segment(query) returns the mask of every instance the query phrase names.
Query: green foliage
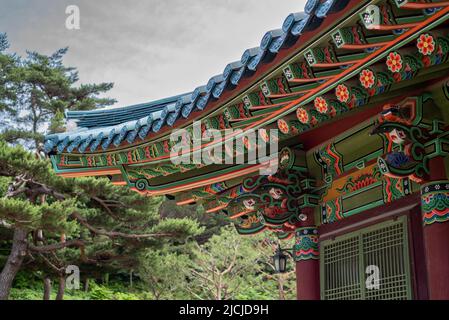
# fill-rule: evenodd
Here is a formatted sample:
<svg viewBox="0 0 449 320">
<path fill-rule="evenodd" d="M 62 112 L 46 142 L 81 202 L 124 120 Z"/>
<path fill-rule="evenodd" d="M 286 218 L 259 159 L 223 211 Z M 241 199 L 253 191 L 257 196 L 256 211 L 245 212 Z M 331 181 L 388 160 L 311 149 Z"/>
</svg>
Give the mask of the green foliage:
<svg viewBox="0 0 449 320">
<path fill-rule="evenodd" d="M 37 159 L 35 155 L 20 146 L 11 147 L 4 141 L 0 140 L 0 176 L 9 177 L 15 177 L 19 175 L 25 175 L 30 179 L 40 180 L 42 182 L 50 182 L 54 177 L 51 167 L 48 161 Z"/>
<path fill-rule="evenodd" d="M 64 179 L 55 175 L 48 159 L 39 151 L 45 134 L 65 131 L 64 113 L 68 110 L 87 110 L 112 104 L 114 100 L 101 97 L 113 87 L 111 83 L 77 85 L 78 74 L 75 68 L 64 66 L 63 59 L 68 49 L 61 49 L 49 56 L 29 51 L 26 57 L 5 53 L 9 45 L 5 34 L 0 34 L 0 165 L 0 268 L 5 262 L 10 250 L 13 230 L 19 227 L 28 231 L 29 252 L 15 281 L 10 298 L 19 300 L 40 300 L 43 296 L 43 277 L 50 277 L 55 284 L 67 265 L 77 265 L 80 269 L 82 278 L 90 280 L 89 290 L 66 290 L 65 299 L 84 300 L 190 299 L 278 299 L 279 283 L 286 288 L 285 297 L 290 299 L 295 286 L 292 277 L 279 278 L 273 275 L 269 265 L 273 250 L 264 235 L 249 238 L 238 235 L 227 219 L 219 215 L 206 214 L 201 206 L 177 206 L 174 201 L 165 201 L 160 197 L 144 197 L 126 188 L 112 185 L 108 179 L 92 178 Z M 136 269 L 132 286 L 127 282 Z M 108 274 L 107 280 L 101 284 L 104 274 Z M 56 293 L 53 287 L 52 300 Z"/>
<path fill-rule="evenodd" d="M 13 223 L 17 226 L 22 226 L 30 227 L 38 223 L 39 217 L 39 211 L 38 207 L 34 206 L 28 202 L 20 199 L 8 198 L 0 198 L 0 219 L 4 220 L 10 223 Z"/>
<path fill-rule="evenodd" d="M 195 236 L 201 234 L 204 230 L 204 228 L 198 226 L 198 223 L 188 218 L 184 218 L 180 219 L 165 219 L 151 229 L 153 233 L 162 233 L 172 234 L 174 238 L 179 238 L 183 239 L 187 236 Z"/>
<path fill-rule="evenodd" d="M 90 296 L 93 300 L 112 300 L 114 295 L 114 292 L 108 288 L 104 286 L 102 286 L 98 285 L 94 283 L 91 285 Z"/>
<path fill-rule="evenodd" d="M 129 293 L 119 292 L 115 292 L 112 300 L 141 300 L 141 297 L 135 294 Z"/>
<path fill-rule="evenodd" d="M 2 52 L 8 48 L 9 46 L 9 45 L 6 34 L 4 33 L 0 33 L 0 52 Z"/>
<path fill-rule="evenodd" d="M 16 143 L 17 141 L 38 140 L 42 138 L 42 134 L 25 131 L 12 128 L 7 129 L 3 131 L 5 132 L 0 133 L 0 139 L 1 139 L 9 143 Z"/>
<path fill-rule="evenodd" d="M 12 180 L 8 177 L 4 177 L 0 176 L 0 197 L 5 195 L 8 189 L 9 185 L 11 181 Z"/>
<path fill-rule="evenodd" d="M 38 205 L 34 205 L 28 201 L 14 198 L 4 198 L 6 197 L 0 199 L 0 219 L 20 227 L 28 229 L 35 229 L 37 228 L 46 230 L 52 233 L 66 233 L 75 231 L 77 228 L 75 221 L 68 221 L 68 217 L 69 213 L 75 211 L 74 200 L 69 200 L 58 202 L 54 202 L 50 204 L 46 203 Z"/>
<path fill-rule="evenodd" d="M 3 118 L 2 112 L 8 112 L 11 114 L 15 114 L 15 109 L 13 106 L 17 101 L 17 91 L 18 89 L 14 80 L 14 75 L 19 61 L 17 57 L 13 55 L 5 53 L 5 50 L 9 48 L 9 43 L 6 34 L 0 32 L 0 116 Z M 0 122 L 0 131 L 3 125 L 5 121 Z"/>
<path fill-rule="evenodd" d="M 12 300 L 42 300 L 43 296 L 43 291 L 41 290 L 32 289 L 28 288 L 23 288 L 17 289 L 19 288 L 13 288 L 11 291 L 9 299 Z"/>
<path fill-rule="evenodd" d="M 235 299 L 238 300 L 273 300 L 277 299 L 274 296 L 275 291 L 267 290 L 266 289 L 268 288 L 261 288 L 260 286 L 258 287 L 245 286 L 242 290 L 235 295 Z M 275 290 L 277 289 L 273 288 L 271 288 Z"/>
<path fill-rule="evenodd" d="M 176 204 L 176 201 L 172 200 L 166 200 L 162 205 L 160 211 L 161 216 L 165 218 L 189 218 L 198 222 L 203 229 L 203 231 L 194 238 L 199 243 L 204 243 L 211 237 L 215 234 L 219 233 L 222 227 L 229 224 L 228 219 L 223 215 L 212 214 L 207 214 L 204 209 L 201 205 L 187 206 L 180 206 Z"/>
<path fill-rule="evenodd" d="M 75 220 L 69 220 L 70 214 L 77 210 L 77 205 L 75 199 L 72 198 L 67 200 L 61 201 L 52 202 L 52 204 L 44 203 L 39 206 L 39 211 L 40 219 L 38 227 L 40 229 L 45 230 L 52 236 L 63 234 L 79 234 L 77 233 L 79 226 Z"/>
<path fill-rule="evenodd" d="M 140 261 L 139 276 L 145 283 L 152 294 L 154 299 L 158 300 L 163 299 L 182 299 L 188 296 L 185 287 L 186 284 L 184 270 L 186 269 L 190 261 L 188 255 L 166 251 L 153 251 L 149 250 L 140 256 Z"/>
<path fill-rule="evenodd" d="M 91 281 L 89 291 L 81 290 L 66 290 L 65 295 L 65 300 L 139 300 L 149 298 L 147 293 L 140 291 L 130 292 L 130 289 L 122 285 L 109 286 L 98 284 L 92 281 Z M 14 287 L 11 292 L 10 299 L 13 300 L 43 300 L 43 284 L 42 280 L 32 276 L 33 274 L 21 272 L 16 278 Z M 53 300 L 56 298 L 56 292 L 53 284 L 50 299 Z"/>
<path fill-rule="evenodd" d="M 225 300 L 229 299 L 250 300 L 295 299 L 295 281 L 293 272 L 281 275 L 273 274 L 272 258 L 277 242 L 276 238 L 266 235 L 260 235 L 252 237 L 241 237 L 232 226 L 222 228 L 220 232 L 201 245 L 191 241 L 182 247 L 176 247 L 171 246 L 159 251 L 149 251 L 141 256 L 139 275 L 155 299 L 214 299 Z M 293 264 L 291 262 L 288 270 L 292 270 Z"/>
<path fill-rule="evenodd" d="M 7 47 L 6 36 L 0 34 L 0 111 L 4 112 L 8 120 L 1 130 L 3 139 L 11 143 L 21 141 L 28 143 L 31 147 L 38 148 L 43 139 L 45 131 L 52 133 L 64 131 L 63 113 L 67 110 L 87 110 L 102 106 L 112 105 L 116 100 L 99 97 L 113 87 L 113 83 L 89 84 L 83 84 L 75 86 L 79 79 L 77 69 L 64 66 L 63 59 L 67 52 L 67 48 L 60 49 L 48 56 L 35 52 L 27 52 L 27 56 L 23 58 L 16 55 L 9 55 L 3 52 Z"/>
<path fill-rule="evenodd" d="M 171 243 L 183 243 L 190 237 L 200 234 L 202 230 L 193 219 L 165 219 L 158 214 L 163 199 L 159 197 L 144 197 L 125 188 L 112 185 L 108 179 L 87 178 L 77 179 L 64 179 L 55 175 L 48 159 L 39 152 L 44 134 L 65 131 L 64 114 L 66 110 L 86 110 L 112 104 L 114 100 L 100 97 L 113 87 L 111 83 L 77 85 L 78 75 L 76 69 L 64 66 L 63 58 L 68 49 L 61 49 L 49 56 L 30 51 L 25 58 L 5 53 L 8 46 L 6 35 L 0 34 L 0 113 L 3 121 L 0 126 L 0 221 L 2 226 L 13 228 L 22 228 L 29 231 L 30 254 L 26 258 L 22 269 L 32 273 L 41 271 L 55 278 L 60 276 L 66 265 L 73 264 L 79 266 L 84 276 L 95 279 L 105 272 L 116 274 L 138 268 L 140 252 L 152 248 L 157 249 Z M 6 259 L 1 252 L 8 252 L 12 242 L 3 242 L 0 246 L 0 262 L 4 263 Z M 115 299 L 134 299 L 134 296 L 121 292 Z M 96 288 L 93 294 L 108 294 L 103 288 Z M 1 236 L 11 237 L 12 233 L 0 231 Z"/>
<path fill-rule="evenodd" d="M 125 261 L 125 265 L 133 265 L 137 263 L 137 254 L 141 248 L 160 246 L 165 241 L 184 241 L 186 237 L 198 235 L 202 230 L 195 221 L 187 218 L 181 219 L 161 219 L 158 211 L 163 199 L 159 197 L 144 197 L 126 188 L 114 186 L 106 179 L 89 178 L 75 179 L 65 179 L 55 176 L 47 160 L 40 160 L 20 146 L 12 147 L 0 140 L 0 174 L 12 178 L 16 176 L 23 176 L 23 185 L 16 189 L 17 196 L 0 198 L 0 219 L 13 225 L 33 230 L 42 229 L 47 237 L 47 245 L 59 242 L 60 235 L 64 234 L 68 240 L 81 237 L 86 244 L 85 252 L 96 260 L 100 260 L 100 264 L 117 265 L 116 257 L 120 256 Z M 44 203 L 33 196 L 34 201 L 25 195 L 33 193 L 32 189 L 47 195 Z M 69 253 L 70 259 L 66 262 L 74 263 L 78 259 L 84 259 L 81 254 L 75 255 L 69 250 L 65 250 L 64 255 Z M 157 237 L 127 238 L 120 235 L 155 234 Z M 75 213 L 81 218 L 74 218 Z"/>
<path fill-rule="evenodd" d="M 39 246 L 58 245 L 63 237 L 65 241 L 80 240 L 84 244 L 82 248 L 73 247 L 35 255 L 33 260 L 26 261 L 26 268 L 31 272 L 43 270 L 57 278 L 54 268 L 49 266 L 49 262 L 60 268 L 70 264 L 78 265 L 85 276 L 96 279 L 104 272 L 116 273 L 125 270 L 139 269 L 141 253 L 167 246 L 177 246 L 202 233 L 204 229 L 195 221 L 189 218 L 162 218 L 159 213 L 159 208 L 164 198 L 159 197 L 144 197 L 126 188 L 112 185 L 108 179 L 89 178 L 73 179 L 65 179 L 55 176 L 47 160 L 41 160 L 19 146 L 12 146 L 0 141 L 0 176 L 4 175 L 0 182 L 2 194 L 6 194 L 11 179 L 22 181 L 14 190 L 15 196 L 0 197 L 0 220 L 17 227 L 24 228 L 32 232 L 34 242 L 38 241 Z M 137 299 L 134 295 L 123 292 L 119 294 L 111 293 L 101 287 L 94 290 L 91 299 Z M 40 240 L 34 237 L 38 230 L 42 230 L 44 238 Z M 29 290 L 23 298 L 36 298 Z M 45 195 L 44 202 L 39 195 Z M 133 239 L 133 235 L 142 235 Z"/>
<path fill-rule="evenodd" d="M 64 113 L 60 110 L 58 109 L 55 114 L 53 118 L 51 118 L 49 127 L 48 129 L 49 133 L 63 133 L 64 131 L 65 120 Z"/>
</svg>

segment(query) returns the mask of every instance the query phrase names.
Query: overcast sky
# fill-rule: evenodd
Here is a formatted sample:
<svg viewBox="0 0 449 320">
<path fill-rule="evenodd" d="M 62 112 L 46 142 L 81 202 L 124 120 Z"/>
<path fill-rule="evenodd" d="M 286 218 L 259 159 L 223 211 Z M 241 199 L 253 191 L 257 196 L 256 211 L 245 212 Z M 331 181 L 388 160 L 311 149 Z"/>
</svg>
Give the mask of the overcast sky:
<svg viewBox="0 0 449 320">
<path fill-rule="evenodd" d="M 118 100 L 117 106 L 146 102 L 191 91 L 197 86 L 205 84 L 213 76 L 222 72 L 227 63 L 240 59 L 244 50 L 258 45 L 266 31 L 281 27 L 285 18 L 289 13 L 303 11 L 306 0 L 117 0 L 0 0 L 0 32 L 7 32 L 11 45 L 11 50 L 23 54 L 27 49 L 49 54 L 62 47 L 69 46 L 69 52 L 65 59 L 66 65 L 78 67 L 82 82 L 114 82 L 115 86 L 109 95 Z M 76 5 L 80 8 L 81 30 L 69 30 L 65 28 L 66 15 L 65 10 L 68 5 Z"/>
</svg>

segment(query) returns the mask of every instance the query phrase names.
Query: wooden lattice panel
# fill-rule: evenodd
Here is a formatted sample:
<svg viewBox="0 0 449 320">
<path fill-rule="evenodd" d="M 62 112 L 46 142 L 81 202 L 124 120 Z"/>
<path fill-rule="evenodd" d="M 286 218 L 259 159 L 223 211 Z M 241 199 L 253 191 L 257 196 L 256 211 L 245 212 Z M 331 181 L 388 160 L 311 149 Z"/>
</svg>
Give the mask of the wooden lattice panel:
<svg viewBox="0 0 449 320">
<path fill-rule="evenodd" d="M 321 294 L 323 300 L 403 300 L 412 298 L 412 294 L 410 278 L 410 264 L 408 250 L 408 245 L 406 217 L 397 220 L 384 223 L 343 236 L 332 240 L 328 240 L 321 243 Z M 367 269 L 371 266 L 378 268 L 378 288 L 367 288 L 366 279 L 373 273 L 367 273 Z"/>
</svg>

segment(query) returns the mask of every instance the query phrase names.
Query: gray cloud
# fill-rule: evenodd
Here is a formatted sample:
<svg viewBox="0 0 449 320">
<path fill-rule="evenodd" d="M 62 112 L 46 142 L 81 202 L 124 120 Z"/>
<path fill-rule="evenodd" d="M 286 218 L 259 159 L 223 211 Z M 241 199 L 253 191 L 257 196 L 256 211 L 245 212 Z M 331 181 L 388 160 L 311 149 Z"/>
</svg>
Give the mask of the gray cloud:
<svg viewBox="0 0 449 320">
<path fill-rule="evenodd" d="M 79 68 L 81 82 L 115 82 L 115 88 L 111 91 L 110 96 L 118 99 L 121 106 L 149 101 L 190 91 L 197 86 L 205 84 L 210 77 L 222 72 L 227 63 L 238 60 L 245 49 L 259 45 L 261 39 L 266 31 L 281 27 L 283 20 L 289 13 L 303 10 L 306 0 L 167 0 L 163 1 L 151 0 L 0 0 L 0 32 L 7 32 L 11 43 L 11 49 L 23 54 L 25 50 L 35 50 L 48 54 L 61 47 L 69 46 L 70 50 L 65 60 L 67 64 Z M 81 30 L 71 31 L 65 28 L 65 7 L 75 4 L 79 6 L 81 13 Z"/>
</svg>

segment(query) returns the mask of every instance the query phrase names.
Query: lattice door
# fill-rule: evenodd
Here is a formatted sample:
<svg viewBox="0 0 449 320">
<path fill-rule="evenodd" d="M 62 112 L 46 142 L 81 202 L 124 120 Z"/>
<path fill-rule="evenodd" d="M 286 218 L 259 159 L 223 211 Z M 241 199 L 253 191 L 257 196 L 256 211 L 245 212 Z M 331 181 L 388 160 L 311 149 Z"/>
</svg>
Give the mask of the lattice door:
<svg viewBox="0 0 449 320">
<path fill-rule="evenodd" d="M 358 300 L 362 299 L 373 300 L 388 300 L 411 299 L 410 264 L 408 250 L 407 225 L 406 216 L 397 220 L 384 223 L 349 234 L 332 240 L 321 242 L 321 291 L 322 299 L 329 300 Z M 370 275 L 375 275 L 378 271 L 378 276 L 370 279 L 378 279 L 377 283 L 369 280 L 370 287 L 365 283 Z"/>
</svg>

